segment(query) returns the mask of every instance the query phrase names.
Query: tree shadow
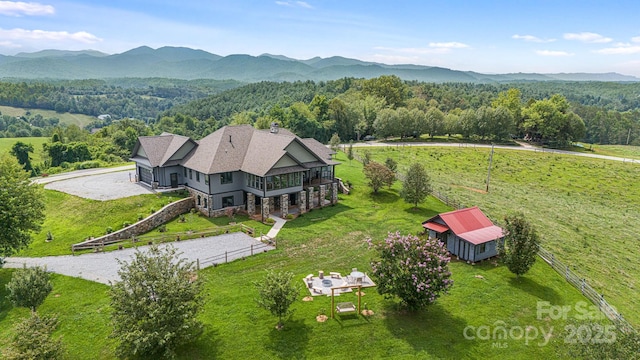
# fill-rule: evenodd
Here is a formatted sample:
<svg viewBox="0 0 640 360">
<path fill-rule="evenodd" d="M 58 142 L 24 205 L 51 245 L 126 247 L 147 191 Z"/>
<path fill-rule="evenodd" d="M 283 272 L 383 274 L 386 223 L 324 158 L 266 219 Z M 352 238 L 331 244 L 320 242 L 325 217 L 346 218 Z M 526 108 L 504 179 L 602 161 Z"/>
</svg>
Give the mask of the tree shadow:
<svg viewBox="0 0 640 360">
<path fill-rule="evenodd" d="M 265 348 L 273 353 L 277 358 L 286 359 L 293 359 L 301 357 L 308 345 L 310 328 L 306 325 L 302 319 L 296 320 L 285 320 L 283 329 L 279 330 L 274 327 L 269 334 L 268 342 L 265 344 Z"/>
<path fill-rule="evenodd" d="M 373 202 L 377 204 L 386 204 L 393 203 L 397 202 L 400 197 L 396 190 L 390 189 L 392 190 L 386 189 L 380 189 L 377 193 L 373 193 L 373 192 L 369 194 L 369 199 Z"/>
<path fill-rule="evenodd" d="M 456 359 L 467 358 L 473 353 L 475 342 L 464 340 L 464 330 L 468 323 L 463 318 L 455 316 L 437 303 L 436 303 L 423 310 L 412 312 L 400 309 L 394 304 L 390 304 L 385 307 L 386 315 L 385 320 L 386 326 L 391 334 L 395 337 L 402 340 L 413 347 L 416 352 L 431 355 L 431 357 Z"/>
<path fill-rule="evenodd" d="M 176 353 L 179 354 L 179 358 L 188 359 L 216 359 L 220 358 L 221 339 L 217 330 L 212 329 L 210 325 L 205 325 L 203 333 L 196 341 L 181 346 L 176 349 Z"/>
<path fill-rule="evenodd" d="M 548 301 L 553 304 L 558 304 L 562 302 L 562 297 L 553 289 L 547 286 L 540 284 L 534 280 L 528 277 L 521 276 L 517 279 L 515 276 L 510 278 L 510 286 L 514 287 L 540 299 Z"/>
</svg>

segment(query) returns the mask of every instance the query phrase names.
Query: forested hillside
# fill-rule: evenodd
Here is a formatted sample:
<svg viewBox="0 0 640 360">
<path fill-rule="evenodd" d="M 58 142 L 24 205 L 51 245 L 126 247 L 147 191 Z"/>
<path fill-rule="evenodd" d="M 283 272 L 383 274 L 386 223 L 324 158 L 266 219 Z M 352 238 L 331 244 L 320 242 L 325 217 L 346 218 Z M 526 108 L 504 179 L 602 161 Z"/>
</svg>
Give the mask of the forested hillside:
<svg viewBox="0 0 640 360">
<path fill-rule="evenodd" d="M 395 136 L 405 137 L 426 134 L 430 136 L 459 134 L 466 138 L 491 141 L 503 141 L 515 136 L 524 137 L 554 146 L 564 146 L 574 141 L 605 144 L 640 144 L 640 83 L 584 82 L 532 82 L 501 84 L 441 83 L 404 82 L 396 76 L 383 76 L 375 79 L 358 79 L 348 78 L 325 82 L 305 82 L 283 83 L 263 82 L 248 85 L 175 107 L 163 113 L 153 128 L 199 138 L 208 134 L 211 130 L 224 125 L 247 123 L 263 129 L 275 121 L 304 137 L 313 137 L 326 143 L 336 133 L 342 141 L 357 140 L 368 134 L 383 138 Z M 559 116 L 554 126 L 548 127 L 553 121 L 548 118 L 546 124 L 541 120 L 554 114 Z M 518 90 L 508 98 L 506 94 L 511 89 Z M 199 126 L 199 122 L 206 122 L 207 126 Z"/>
</svg>

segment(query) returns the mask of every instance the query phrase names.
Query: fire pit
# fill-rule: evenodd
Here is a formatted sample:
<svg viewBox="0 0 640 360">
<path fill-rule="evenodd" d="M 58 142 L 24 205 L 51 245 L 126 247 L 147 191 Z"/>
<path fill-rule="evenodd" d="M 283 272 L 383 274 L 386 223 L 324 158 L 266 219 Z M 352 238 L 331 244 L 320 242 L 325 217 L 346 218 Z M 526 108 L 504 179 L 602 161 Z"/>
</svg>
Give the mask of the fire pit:
<svg viewBox="0 0 640 360">
<path fill-rule="evenodd" d="M 332 280 L 328 279 L 323 279 L 322 281 L 322 285 L 325 287 L 331 287 L 332 285 Z"/>
</svg>

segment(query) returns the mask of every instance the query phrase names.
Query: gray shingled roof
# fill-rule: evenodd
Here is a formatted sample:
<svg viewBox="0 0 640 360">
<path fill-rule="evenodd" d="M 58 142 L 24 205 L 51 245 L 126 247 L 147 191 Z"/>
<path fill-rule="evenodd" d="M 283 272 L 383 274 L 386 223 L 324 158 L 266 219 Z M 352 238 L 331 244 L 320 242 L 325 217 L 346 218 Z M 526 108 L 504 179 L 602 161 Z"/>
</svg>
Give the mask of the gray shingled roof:
<svg viewBox="0 0 640 360">
<path fill-rule="evenodd" d="M 139 137 L 139 141 L 140 145 L 146 154 L 150 164 L 153 167 L 162 166 L 186 143 L 190 141 L 194 142 L 188 137 L 168 133 L 164 133 L 158 136 L 145 136 Z"/>
<path fill-rule="evenodd" d="M 316 156 L 318 160 L 311 163 L 299 164 L 307 168 L 312 164 L 316 166 L 339 164 L 329 158 L 332 151 L 314 139 L 301 139 L 289 131 L 281 128 L 277 133 L 272 133 L 268 130 L 258 130 L 248 125 L 238 125 L 236 126 L 226 126 L 197 141 L 197 147 L 187 155 L 180 163 L 186 167 L 207 174 L 211 174 L 234 171 L 241 171 L 261 176 L 265 176 L 281 158 L 287 154 L 286 148 L 293 142 L 297 142 Z M 140 137 L 140 144 L 149 157 L 152 166 L 161 166 L 189 139 L 183 136 L 168 134 L 152 137 Z"/>
</svg>

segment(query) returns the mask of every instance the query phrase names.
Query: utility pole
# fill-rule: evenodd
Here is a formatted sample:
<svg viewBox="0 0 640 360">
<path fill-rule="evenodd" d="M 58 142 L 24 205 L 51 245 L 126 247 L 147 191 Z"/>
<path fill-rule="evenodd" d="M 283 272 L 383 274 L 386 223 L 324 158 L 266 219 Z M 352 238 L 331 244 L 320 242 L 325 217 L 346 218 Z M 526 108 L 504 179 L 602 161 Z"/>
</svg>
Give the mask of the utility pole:
<svg viewBox="0 0 640 360">
<path fill-rule="evenodd" d="M 488 173 L 486 183 L 486 191 L 488 194 L 489 188 L 490 178 L 491 172 L 492 162 L 494 151 L 494 144 L 492 144 L 490 155 L 488 170 Z"/>
</svg>

